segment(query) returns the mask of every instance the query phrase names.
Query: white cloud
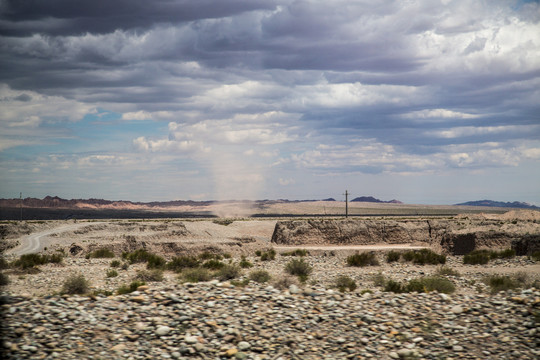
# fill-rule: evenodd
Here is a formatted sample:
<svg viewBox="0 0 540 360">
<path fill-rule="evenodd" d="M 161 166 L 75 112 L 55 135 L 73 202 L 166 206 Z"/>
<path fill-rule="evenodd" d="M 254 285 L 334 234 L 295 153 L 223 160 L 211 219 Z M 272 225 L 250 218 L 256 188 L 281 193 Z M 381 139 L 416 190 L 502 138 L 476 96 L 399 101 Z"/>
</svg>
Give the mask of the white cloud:
<svg viewBox="0 0 540 360">
<path fill-rule="evenodd" d="M 296 183 L 297 182 L 293 179 L 287 179 L 279 178 L 279 184 L 283 186 L 286 186 L 291 185 Z"/>
</svg>

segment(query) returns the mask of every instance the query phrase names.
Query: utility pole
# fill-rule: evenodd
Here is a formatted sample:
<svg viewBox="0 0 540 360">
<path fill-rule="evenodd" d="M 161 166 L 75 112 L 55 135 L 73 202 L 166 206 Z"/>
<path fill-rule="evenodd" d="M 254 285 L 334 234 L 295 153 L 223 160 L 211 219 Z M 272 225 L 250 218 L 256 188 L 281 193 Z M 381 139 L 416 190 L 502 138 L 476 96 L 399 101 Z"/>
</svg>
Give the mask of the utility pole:
<svg viewBox="0 0 540 360">
<path fill-rule="evenodd" d="M 22 192 L 20 192 L 20 221 L 22 222 L 23 217 L 22 216 L 22 207 L 23 203 L 22 196 Z"/>
<path fill-rule="evenodd" d="M 346 210 L 345 213 L 346 218 L 348 218 L 348 196 L 349 194 L 347 190 L 346 190 L 344 195 L 345 195 Z"/>
</svg>

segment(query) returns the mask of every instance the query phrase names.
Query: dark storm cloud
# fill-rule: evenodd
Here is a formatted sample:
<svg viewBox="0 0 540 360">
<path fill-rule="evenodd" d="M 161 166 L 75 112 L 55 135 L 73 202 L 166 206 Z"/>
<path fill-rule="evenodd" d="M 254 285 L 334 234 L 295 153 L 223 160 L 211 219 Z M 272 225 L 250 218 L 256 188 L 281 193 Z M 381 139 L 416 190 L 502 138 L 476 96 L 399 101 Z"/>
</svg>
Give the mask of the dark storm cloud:
<svg viewBox="0 0 540 360">
<path fill-rule="evenodd" d="M 193 1 L 189 0 L 174 1 L 166 0 L 117 0 L 113 1 L 107 0 L 82 1 L 60 0 L 35 1 L 29 0 L 3 0 L 0 4 L 0 10 L 2 14 L 2 21 L 0 25 L 0 34 L 6 36 L 26 36 L 36 33 L 51 35 L 76 35 L 88 32 L 101 34 L 112 32 L 116 30 L 143 29 L 162 23 L 174 24 L 212 18 L 226 17 L 249 11 L 275 8 L 275 0 L 256 0 L 244 1 L 240 0 L 224 1 L 202 0 Z"/>
<path fill-rule="evenodd" d="M 17 102 L 11 105 L 10 128 L 39 127 L 43 120 L 30 105 L 58 102 L 62 106 L 52 107 L 47 116 L 64 107 L 82 110 L 70 120 L 76 121 L 97 107 L 121 114 L 124 121 L 156 120 L 162 135 L 140 133 L 134 137 L 134 148 L 151 153 L 204 154 L 215 143 L 238 146 L 238 156 L 262 154 L 278 166 L 316 169 L 320 172 L 367 173 L 420 171 L 486 164 L 518 164 L 521 152 L 532 158 L 538 153 L 539 117 L 540 56 L 538 4 L 527 4 L 515 11 L 504 0 L 491 3 L 418 1 L 233 1 L 0 1 L 0 83 L 6 84 L 3 90 Z"/>
</svg>

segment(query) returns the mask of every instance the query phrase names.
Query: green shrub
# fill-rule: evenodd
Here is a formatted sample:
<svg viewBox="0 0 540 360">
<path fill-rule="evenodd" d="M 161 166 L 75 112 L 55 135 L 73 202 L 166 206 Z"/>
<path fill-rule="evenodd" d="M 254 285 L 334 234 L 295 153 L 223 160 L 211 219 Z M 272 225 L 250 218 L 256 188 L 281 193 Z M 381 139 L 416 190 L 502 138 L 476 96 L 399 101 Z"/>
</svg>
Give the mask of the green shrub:
<svg viewBox="0 0 540 360">
<path fill-rule="evenodd" d="M 531 254 L 531 259 L 535 261 L 540 261 L 540 251 L 536 251 Z"/>
<path fill-rule="evenodd" d="M 258 271 L 254 271 L 249 274 L 249 279 L 258 283 L 264 283 L 268 282 L 271 278 L 270 274 L 265 270 L 256 270 Z"/>
<path fill-rule="evenodd" d="M 122 264 L 121 267 L 122 270 L 127 270 L 129 268 L 129 264 L 126 262 Z"/>
<path fill-rule="evenodd" d="M 385 286 L 387 280 L 385 276 L 380 272 L 378 273 L 372 277 L 372 280 L 375 286 L 379 286 L 381 287 Z"/>
<path fill-rule="evenodd" d="M 376 256 L 374 252 L 364 252 L 362 253 L 358 253 L 347 257 L 347 262 L 348 266 L 362 267 L 367 266 L 375 266 L 379 265 L 379 263 Z"/>
<path fill-rule="evenodd" d="M 67 294 L 84 294 L 89 292 L 89 286 L 88 282 L 82 274 L 78 275 L 73 275 L 67 278 L 64 283 L 62 289 L 62 293 Z"/>
<path fill-rule="evenodd" d="M 195 257 L 189 256 L 178 256 L 180 257 L 175 257 L 173 258 L 167 263 L 166 268 L 169 270 L 179 273 L 188 268 L 195 268 L 199 266 L 200 262 Z"/>
<path fill-rule="evenodd" d="M 118 272 L 117 271 L 113 269 L 109 269 L 108 271 L 107 269 L 106 277 L 109 278 L 110 278 L 118 276 Z"/>
<path fill-rule="evenodd" d="M 136 279 L 144 282 L 159 282 L 163 281 L 163 271 L 159 269 L 155 269 L 151 270 L 145 270 L 139 271 L 137 272 Z"/>
<path fill-rule="evenodd" d="M 390 279 L 391 280 L 386 281 L 384 285 L 384 291 L 387 292 L 402 293 L 406 291 L 404 287 L 401 283 Z"/>
<path fill-rule="evenodd" d="M 483 265 L 488 263 L 491 257 L 489 251 L 485 250 L 475 250 L 464 256 L 463 261 L 464 264 L 477 265 Z"/>
<path fill-rule="evenodd" d="M 211 253 L 211 252 L 206 251 L 199 254 L 198 257 L 201 260 L 212 260 L 210 259 L 220 260 L 222 259 L 222 255 L 218 254 Z"/>
<path fill-rule="evenodd" d="M 232 280 L 231 279 L 230 284 L 236 287 L 242 287 L 242 288 L 248 285 L 250 281 L 249 279 L 245 279 L 241 280 Z"/>
<path fill-rule="evenodd" d="M 33 253 L 29 254 L 21 255 L 20 258 L 13 263 L 13 266 L 22 268 L 24 270 L 32 268 L 39 265 L 43 265 L 49 263 L 61 263 L 63 258 L 62 254 L 45 254 L 41 255 L 39 254 Z"/>
<path fill-rule="evenodd" d="M 9 279 L 8 275 L 0 272 L 0 286 L 5 286 L 9 284 Z"/>
<path fill-rule="evenodd" d="M 276 255 L 276 252 L 273 248 L 262 252 L 260 251 L 258 251 L 260 258 L 261 261 L 267 261 L 274 260 Z"/>
<path fill-rule="evenodd" d="M 136 291 L 139 286 L 145 285 L 145 283 L 137 280 L 134 281 L 133 281 L 128 285 L 124 285 L 120 286 L 117 290 L 117 294 L 119 295 L 126 294 Z"/>
<path fill-rule="evenodd" d="M 442 293 L 453 293 L 455 290 L 455 285 L 449 280 L 445 278 L 434 276 L 429 276 L 410 280 L 408 283 L 402 283 L 395 281 L 391 279 L 387 280 L 384 284 L 384 291 L 389 292 L 399 293 L 414 292 L 425 292 L 436 291 Z"/>
<path fill-rule="evenodd" d="M 217 219 L 213 220 L 213 223 L 225 226 L 227 226 L 233 223 L 235 221 L 231 219 L 219 218 L 221 219 Z"/>
<path fill-rule="evenodd" d="M 9 264 L 2 255 L 1 257 L 0 255 L 0 270 L 1 270 L 9 268 Z"/>
<path fill-rule="evenodd" d="M 301 282 L 305 282 L 311 273 L 313 269 L 309 264 L 305 262 L 303 258 L 298 259 L 294 259 L 287 263 L 285 267 L 286 272 L 291 275 L 297 276 Z"/>
<path fill-rule="evenodd" d="M 344 292 L 348 289 L 350 291 L 354 291 L 357 287 L 356 283 L 353 279 L 348 276 L 344 275 L 341 275 L 336 278 L 335 282 L 335 286 L 340 292 Z"/>
<path fill-rule="evenodd" d="M 115 256 L 114 252 L 107 248 L 100 248 L 91 252 L 86 255 L 86 259 L 95 258 L 114 258 Z"/>
<path fill-rule="evenodd" d="M 446 255 L 438 254 L 429 249 L 422 249 L 417 251 L 408 251 L 403 254 L 403 259 L 406 261 L 411 261 L 415 264 L 420 265 L 431 264 L 435 265 L 440 264 L 445 264 L 446 260 Z"/>
<path fill-rule="evenodd" d="M 230 265 L 226 264 L 222 268 L 218 270 L 217 274 L 216 274 L 219 280 L 223 281 L 230 280 L 236 278 L 240 276 L 242 272 L 240 268 L 241 267 L 239 267 L 235 265 Z"/>
<path fill-rule="evenodd" d="M 112 262 L 111 260 L 110 267 L 115 268 L 119 268 L 121 266 L 121 262 L 118 260 L 113 260 Z"/>
<path fill-rule="evenodd" d="M 253 267 L 253 264 L 247 260 L 245 256 L 242 256 L 241 259 L 240 263 L 239 261 L 239 266 L 242 268 L 248 268 Z"/>
<path fill-rule="evenodd" d="M 455 285 L 451 281 L 447 279 L 442 277 L 433 276 L 424 277 L 410 280 L 406 287 L 406 292 L 427 292 L 436 291 L 440 293 L 453 293 L 455 290 Z"/>
<path fill-rule="evenodd" d="M 512 258 L 516 256 L 516 254 L 515 250 L 511 249 L 503 249 L 505 250 L 497 251 L 491 251 L 490 254 L 491 259 L 499 259 Z"/>
<path fill-rule="evenodd" d="M 208 281 L 212 279 L 212 274 L 209 269 L 203 268 L 188 268 L 183 271 L 181 275 L 182 280 L 186 282 L 195 283 L 200 282 L 204 282 Z"/>
<path fill-rule="evenodd" d="M 226 264 L 220 261 L 215 259 L 212 259 L 207 261 L 202 264 L 202 267 L 213 270 L 218 270 L 223 268 Z"/>
<path fill-rule="evenodd" d="M 389 263 L 400 261 L 399 260 L 401 256 L 401 253 L 396 251 L 391 251 L 386 254 L 386 261 Z"/>
<path fill-rule="evenodd" d="M 148 260 L 153 254 L 149 253 L 147 250 L 143 249 L 138 249 L 130 253 L 126 252 L 122 254 L 122 257 L 130 263 L 132 264 L 137 263 L 143 263 L 148 262 Z"/>
<path fill-rule="evenodd" d="M 491 293 L 493 294 L 497 293 L 501 291 L 505 291 L 514 289 L 519 288 L 521 284 L 515 279 L 509 276 L 505 275 L 504 276 L 498 275 L 489 276 L 483 280 L 491 289 Z"/>
<path fill-rule="evenodd" d="M 436 272 L 437 275 L 448 276 L 454 276 L 458 277 L 461 276 L 459 272 L 447 266 L 442 266 L 438 268 Z"/>
<path fill-rule="evenodd" d="M 162 257 L 158 255 L 154 254 L 149 254 L 148 258 L 147 259 L 147 269 L 164 269 L 166 266 L 166 260 Z"/>
<path fill-rule="evenodd" d="M 279 255 L 283 256 L 297 256 L 301 257 L 309 255 L 309 253 L 307 250 L 303 249 L 296 249 L 288 252 L 284 252 Z"/>
<path fill-rule="evenodd" d="M 295 277 L 285 276 L 278 279 L 273 282 L 273 286 L 277 289 L 286 290 L 284 289 L 289 289 L 290 285 L 298 285 L 298 282 Z"/>
</svg>

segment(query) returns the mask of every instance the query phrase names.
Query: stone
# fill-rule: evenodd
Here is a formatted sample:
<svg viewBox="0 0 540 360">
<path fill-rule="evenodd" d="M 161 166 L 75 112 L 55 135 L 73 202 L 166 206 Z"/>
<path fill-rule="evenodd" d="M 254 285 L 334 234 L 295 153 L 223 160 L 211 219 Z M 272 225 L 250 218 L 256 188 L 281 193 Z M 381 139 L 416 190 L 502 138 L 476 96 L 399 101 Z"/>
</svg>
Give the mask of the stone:
<svg viewBox="0 0 540 360">
<path fill-rule="evenodd" d="M 238 353 L 238 349 L 236 348 L 233 348 L 229 349 L 225 351 L 225 355 L 228 357 L 232 357 L 236 355 Z"/>
<path fill-rule="evenodd" d="M 249 342 L 244 341 L 240 341 L 237 345 L 239 350 L 242 351 L 249 349 L 251 346 Z"/>
<path fill-rule="evenodd" d="M 289 292 L 292 294 L 297 294 L 301 293 L 301 291 L 298 286 L 294 285 L 296 284 L 291 284 L 289 287 Z"/>
<path fill-rule="evenodd" d="M 460 314 L 463 313 L 464 310 L 463 310 L 462 306 L 458 305 L 456 305 L 451 308 L 452 313 L 456 314 Z"/>
<path fill-rule="evenodd" d="M 198 342 L 198 338 L 195 336 L 185 336 L 184 341 L 188 344 L 194 344 Z"/>
<path fill-rule="evenodd" d="M 119 344 L 118 344 L 110 348 L 111 351 L 123 351 L 128 347 L 125 344 L 121 343 Z"/>
<path fill-rule="evenodd" d="M 168 334 L 172 329 L 170 327 L 161 325 L 163 326 L 158 326 L 155 332 L 157 336 L 164 336 Z"/>
</svg>

